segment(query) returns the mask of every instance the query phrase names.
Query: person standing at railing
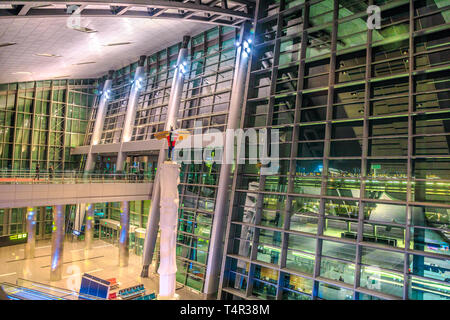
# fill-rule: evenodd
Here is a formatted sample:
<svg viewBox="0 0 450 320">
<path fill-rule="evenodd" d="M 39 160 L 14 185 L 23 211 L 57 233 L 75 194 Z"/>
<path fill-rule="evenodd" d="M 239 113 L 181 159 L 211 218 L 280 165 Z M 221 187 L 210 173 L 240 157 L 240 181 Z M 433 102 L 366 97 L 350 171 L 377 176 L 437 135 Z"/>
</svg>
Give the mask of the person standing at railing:
<svg viewBox="0 0 450 320">
<path fill-rule="evenodd" d="M 50 166 L 49 171 L 49 179 L 52 180 L 53 180 L 53 175 L 54 171 L 53 166 Z"/>
<path fill-rule="evenodd" d="M 144 168 L 141 166 L 139 170 L 140 172 L 140 179 L 141 181 L 144 180 Z"/>
<path fill-rule="evenodd" d="M 37 163 L 36 168 L 36 173 L 34 179 L 35 180 L 39 180 L 40 176 L 40 165 L 41 164 Z"/>
</svg>

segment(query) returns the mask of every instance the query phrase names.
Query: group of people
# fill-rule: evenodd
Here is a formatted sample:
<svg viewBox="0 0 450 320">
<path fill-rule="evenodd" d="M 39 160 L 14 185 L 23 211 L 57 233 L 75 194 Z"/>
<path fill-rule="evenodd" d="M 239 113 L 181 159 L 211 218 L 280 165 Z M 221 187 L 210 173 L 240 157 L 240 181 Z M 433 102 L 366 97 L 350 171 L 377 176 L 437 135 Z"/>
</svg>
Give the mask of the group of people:
<svg viewBox="0 0 450 320">
<path fill-rule="evenodd" d="M 38 162 L 36 168 L 36 173 L 33 179 L 34 180 L 39 180 L 40 178 L 40 165 Z M 50 166 L 48 170 L 49 180 L 53 179 L 53 177 L 54 171 L 53 166 Z"/>
</svg>

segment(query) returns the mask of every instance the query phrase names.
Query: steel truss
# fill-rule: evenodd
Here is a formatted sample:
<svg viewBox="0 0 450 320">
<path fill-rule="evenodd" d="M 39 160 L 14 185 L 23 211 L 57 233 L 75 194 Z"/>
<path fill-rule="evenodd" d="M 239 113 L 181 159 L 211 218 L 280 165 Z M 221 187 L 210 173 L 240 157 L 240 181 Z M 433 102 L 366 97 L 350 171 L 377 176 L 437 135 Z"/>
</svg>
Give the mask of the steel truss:
<svg viewBox="0 0 450 320">
<path fill-rule="evenodd" d="M 171 1 L 163 0 L 93 0 L 75 1 L 53 0 L 41 1 L 7 0 L 0 3 L 0 18 L 19 18 L 68 17 L 72 15 L 79 15 L 82 17 L 116 17 L 162 19 L 169 19 L 184 20 L 194 22 L 206 23 L 215 25 L 238 26 L 243 22 L 248 20 L 252 20 L 252 14 L 254 7 L 254 2 L 251 0 L 175 0 Z"/>
</svg>

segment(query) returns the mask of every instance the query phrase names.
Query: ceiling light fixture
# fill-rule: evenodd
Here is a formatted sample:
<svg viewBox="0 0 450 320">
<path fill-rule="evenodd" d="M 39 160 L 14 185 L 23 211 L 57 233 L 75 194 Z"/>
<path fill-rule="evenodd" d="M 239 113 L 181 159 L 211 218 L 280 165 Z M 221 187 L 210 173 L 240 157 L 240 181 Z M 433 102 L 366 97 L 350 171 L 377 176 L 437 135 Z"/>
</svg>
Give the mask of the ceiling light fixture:
<svg viewBox="0 0 450 320">
<path fill-rule="evenodd" d="M 57 55 L 48 53 L 39 53 L 35 54 L 36 56 L 49 57 L 61 57 L 61 55 Z"/>
<path fill-rule="evenodd" d="M 15 45 L 17 44 L 14 42 L 6 42 L 4 43 L 0 43 L 0 47 L 5 47 Z"/>
<path fill-rule="evenodd" d="M 131 42 L 119 42 L 115 43 L 110 43 L 102 46 L 114 46 L 127 45 L 133 43 Z"/>
<path fill-rule="evenodd" d="M 97 32 L 97 30 L 91 29 L 86 27 L 76 26 L 71 26 L 70 29 L 71 29 L 82 32 L 87 33 L 93 33 Z"/>
<path fill-rule="evenodd" d="M 88 61 L 86 62 L 82 62 L 71 64 L 74 65 L 80 65 L 93 64 L 97 62 L 92 61 Z"/>
<path fill-rule="evenodd" d="M 33 73 L 31 72 L 20 71 L 18 72 L 13 72 L 12 74 L 20 75 L 25 74 L 29 74 L 30 75 Z"/>
<path fill-rule="evenodd" d="M 53 77 L 53 79 L 66 78 L 70 77 L 70 75 L 60 75 L 62 76 L 57 76 Z"/>
</svg>

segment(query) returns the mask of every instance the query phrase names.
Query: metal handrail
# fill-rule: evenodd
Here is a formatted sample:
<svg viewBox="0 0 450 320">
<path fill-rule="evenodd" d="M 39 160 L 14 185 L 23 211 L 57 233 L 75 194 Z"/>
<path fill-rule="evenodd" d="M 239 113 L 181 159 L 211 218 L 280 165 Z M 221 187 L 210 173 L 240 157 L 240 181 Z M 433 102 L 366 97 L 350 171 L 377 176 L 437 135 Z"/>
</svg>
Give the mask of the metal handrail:
<svg viewBox="0 0 450 320">
<path fill-rule="evenodd" d="M 36 170 L 0 170 L 0 184 L 67 184 L 90 183 L 145 183 L 153 181 L 153 175 L 148 175 L 149 172 L 139 173 L 88 173 L 77 171 L 62 171 L 50 173 L 48 170 L 37 173 Z"/>
</svg>

